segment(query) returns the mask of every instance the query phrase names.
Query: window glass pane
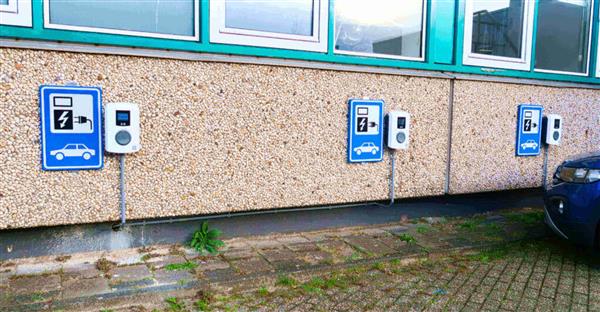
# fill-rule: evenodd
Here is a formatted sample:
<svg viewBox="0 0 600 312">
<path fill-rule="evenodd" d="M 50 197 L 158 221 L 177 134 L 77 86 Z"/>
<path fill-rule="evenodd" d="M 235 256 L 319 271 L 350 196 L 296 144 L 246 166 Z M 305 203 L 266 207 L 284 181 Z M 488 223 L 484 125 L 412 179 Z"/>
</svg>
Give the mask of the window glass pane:
<svg viewBox="0 0 600 312">
<path fill-rule="evenodd" d="M 0 5 L 8 5 L 9 0 L 0 0 Z"/>
<path fill-rule="evenodd" d="M 522 48 L 524 17 L 524 0 L 473 0 L 473 16 L 472 43 L 471 52 L 473 53 L 515 58 L 520 58 L 522 54 Z"/>
<path fill-rule="evenodd" d="M 194 36 L 194 0 L 113 0 L 109 1 L 97 0 L 50 0 L 50 23 L 55 24 L 113 29 L 189 36 Z"/>
<path fill-rule="evenodd" d="M 367 53 L 372 53 L 411 57 L 418 57 L 422 56 L 423 4 L 423 0 L 372 0 L 368 1 L 360 0 L 336 0 L 335 5 L 335 49 L 340 50 Z"/>
<path fill-rule="evenodd" d="M 234 28 L 259 31 L 280 33 L 296 35 L 313 36 L 313 0 L 226 0 L 225 7 L 225 26 L 229 28 Z"/>
<path fill-rule="evenodd" d="M 591 0 L 544 0 L 539 2 L 538 15 L 538 21 L 536 45 L 536 62 L 535 68 L 542 69 L 583 73 L 587 71 L 589 43 Z"/>
</svg>

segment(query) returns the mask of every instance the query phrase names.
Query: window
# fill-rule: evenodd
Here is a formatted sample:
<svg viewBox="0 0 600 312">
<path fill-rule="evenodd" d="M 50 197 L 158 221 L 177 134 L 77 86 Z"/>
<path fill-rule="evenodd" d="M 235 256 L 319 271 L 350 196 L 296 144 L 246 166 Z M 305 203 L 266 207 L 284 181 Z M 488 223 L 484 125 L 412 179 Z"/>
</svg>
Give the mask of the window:
<svg viewBox="0 0 600 312">
<path fill-rule="evenodd" d="M 335 7 L 335 53 L 417 60 L 424 60 L 424 51 L 425 33 L 424 29 L 425 11 L 425 0 L 407 0 L 403 1 L 377 0 L 366 1 L 362 0 L 339 0 L 334 3 Z"/>
<path fill-rule="evenodd" d="M 522 70 L 530 70 L 531 58 L 532 26 L 534 7 L 534 0 L 466 0 L 463 63 L 467 65 L 472 65 Z"/>
<path fill-rule="evenodd" d="M 597 55 L 596 68 L 596 77 L 600 78 L 600 35 L 597 39 L 597 46 L 596 51 Z M 600 21 L 597 26 L 600 31 Z"/>
<path fill-rule="evenodd" d="M 32 13 L 31 6 L 32 0 L 0 0 L 0 24 L 4 25 L 19 26 L 32 27 Z"/>
<path fill-rule="evenodd" d="M 95 0 L 44 0 L 44 22 L 46 28 L 95 32 L 184 40 L 198 40 L 199 36 L 198 0 L 115 0 L 111 1 Z"/>
<path fill-rule="evenodd" d="M 545 0 L 539 2 L 536 38 L 536 51 L 535 70 L 539 71 L 587 75 L 591 42 L 591 34 L 592 0 Z"/>
<path fill-rule="evenodd" d="M 301 50 L 323 52 L 327 51 L 328 0 L 210 0 L 210 41 L 214 43 L 221 43 Z"/>
</svg>

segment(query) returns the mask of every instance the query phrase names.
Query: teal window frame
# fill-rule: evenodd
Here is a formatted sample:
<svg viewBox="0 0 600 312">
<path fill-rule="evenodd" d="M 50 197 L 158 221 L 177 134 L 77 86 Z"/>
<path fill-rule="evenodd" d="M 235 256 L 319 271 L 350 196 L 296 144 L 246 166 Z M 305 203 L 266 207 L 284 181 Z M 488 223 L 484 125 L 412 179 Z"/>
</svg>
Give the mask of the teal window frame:
<svg viewBox="0 0 600 312">
<path fill-rule="evenodd" d="M 329 0 L 328 39 L 328 48 L 326 53 L 212 43 L 209 42 L 209 0 L 201 0 L 198 8 L 200 16 L 200 39 L 196 41 L 187 41 L 112 34 L 51 29 L 44 28 L 43 0 L 32 0 L 32 27 L 25 27 L 0 25 L 0 38 L 9 38 L 115 46 L 209 53 L 313 61 L 336 64 L 361 65 L 400 69 L 421 70 L 503 77 L 596 84 L 600 84 L 600 77 L 595 76 L 599 60 L 598 53 L 598 20 L 600 0 L 594 0 L 594 18 L 590 67 L 588 76 L 535 72 L 533 61 L 529 71 L 524 71 L 470 66 L 462 64 L 465 0 L 443 1 L 427 0 L 427 18 L 424 23 L 426 34 L 424 61 L 416 61 L 338 54 L 334 53 L 333 19 L 335 0 Z M 538 5 L 537 0 L 535 4 L 533 45 L 531 58 L 535 60 L 535 39 Z"/>
</svg>

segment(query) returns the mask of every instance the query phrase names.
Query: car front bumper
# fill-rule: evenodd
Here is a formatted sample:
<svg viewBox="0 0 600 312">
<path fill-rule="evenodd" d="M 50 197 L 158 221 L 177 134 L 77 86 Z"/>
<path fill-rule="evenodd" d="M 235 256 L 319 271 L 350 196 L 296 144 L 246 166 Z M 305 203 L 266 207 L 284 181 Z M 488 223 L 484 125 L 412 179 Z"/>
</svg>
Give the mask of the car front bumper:
<svg viewBox="0 0 600 312">
<path fill-rule="evenodd" d="M 559 236 L 580 245 L 589 246 L 593 246 L 596 238 L 596 228 L 598 224 L 600 216 L 600 188 L 598 183 L 585 184 L 561 183 L 550 187 L 546 190 L 544 198 L 545 214 L 545 222 L 549 228 Z"/>
</svg>

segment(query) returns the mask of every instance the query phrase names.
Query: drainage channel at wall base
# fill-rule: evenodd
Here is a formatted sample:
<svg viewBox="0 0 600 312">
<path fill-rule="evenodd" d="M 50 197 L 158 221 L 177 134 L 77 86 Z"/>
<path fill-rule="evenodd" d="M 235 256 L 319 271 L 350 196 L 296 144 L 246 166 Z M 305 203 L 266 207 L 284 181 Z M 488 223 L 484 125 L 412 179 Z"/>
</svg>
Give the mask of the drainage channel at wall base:
<svg viewBox="0 0 600 312">
<path fill-rule="evenodd" d="M 211 227 L 220 229 L 223 233 L 224 238 L 319 230 L 328 228 L 371 225 L 395 222 L 403 218 L 416 219 L 424 217 L 457 217 L 489 212 L 504 208 L 543 207 L 542 197 L 539 188 L 522 190 L 423 198 L 398 201 L 391 206 L 374 203 L 342 208 L 316 207 L 305 209 L 259 211 L 253 214 L 213 216 L 209 220 Z M 180 222 L 174 220 L 165 220 L 161 223 L 125 227 L 119 231 L 114 231 L 111 223 L 89 224 L 0 231 L 0 260 L 16 258 L 66 254 L 78 252 L 125 249 L 158 244 L 185 243 L 195 229 L 199 228 L 203 220 L 199 219 Z"/>
</svg>

